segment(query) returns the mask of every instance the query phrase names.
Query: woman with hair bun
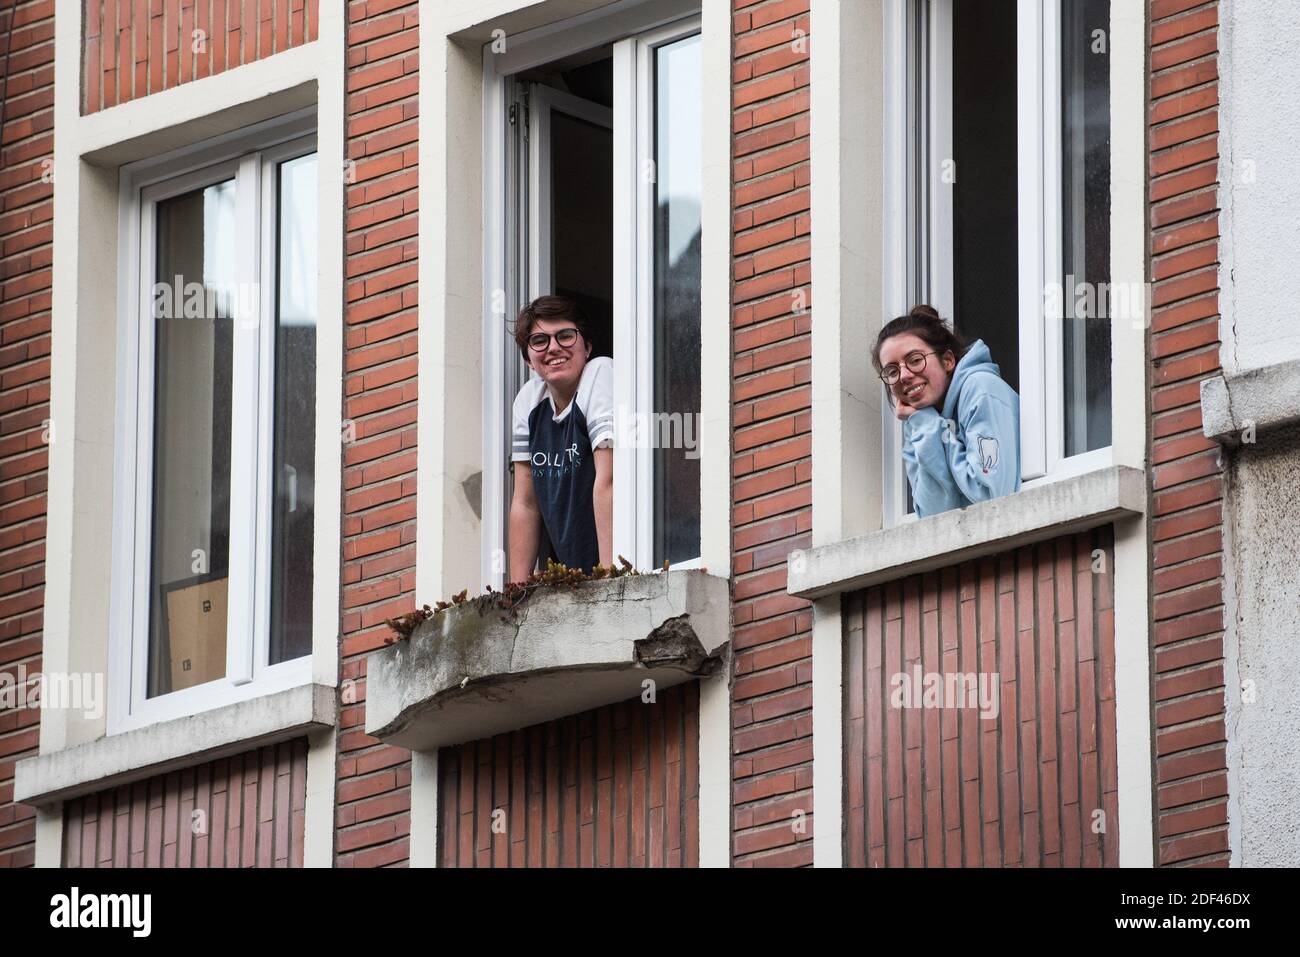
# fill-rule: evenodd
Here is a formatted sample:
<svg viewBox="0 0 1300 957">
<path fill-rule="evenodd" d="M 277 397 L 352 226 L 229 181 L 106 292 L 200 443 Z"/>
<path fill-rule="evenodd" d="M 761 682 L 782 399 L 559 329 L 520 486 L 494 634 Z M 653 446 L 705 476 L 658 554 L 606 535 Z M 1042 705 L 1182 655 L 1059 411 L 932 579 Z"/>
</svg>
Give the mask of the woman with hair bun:
<svg viewBox="0 0 1300 957">
<path fill-rule="evenodd" d="M 982 339 L 966 346 L 929 305 L 916 305 L 905 315 L 883 326 L 872 351 L 874 365 L 903 424 L 903 456 L 917 514 L 921 517 L 1009 494 L 1020 488 L 1019 433 L 1019 403 L 1017 393 L 1005 382 Z"/>
</svg>

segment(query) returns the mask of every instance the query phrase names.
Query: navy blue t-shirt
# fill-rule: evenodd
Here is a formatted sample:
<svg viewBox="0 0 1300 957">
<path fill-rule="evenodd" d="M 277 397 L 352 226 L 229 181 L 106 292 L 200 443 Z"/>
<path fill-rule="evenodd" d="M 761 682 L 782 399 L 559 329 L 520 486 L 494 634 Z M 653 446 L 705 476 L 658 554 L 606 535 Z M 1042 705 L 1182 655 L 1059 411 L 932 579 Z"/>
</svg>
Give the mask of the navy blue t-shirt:
<svg viewBox="0 0 1300 957">
<path fill-rule="evenodd" d="M 612 380 L 612 360 L 605 356 L 590 360 L 584 368 L 575 397 L 558 417 L 543 379 L 531 378 L 520 391 L 513 406 L 512 462 L 530 461 L 535 496 L 557 562 L 589 572 L 600 558 L 592 495 L 596 476 L 593 449 L 603 444 L 612 444 L 614 431 Z"/>
</svg>

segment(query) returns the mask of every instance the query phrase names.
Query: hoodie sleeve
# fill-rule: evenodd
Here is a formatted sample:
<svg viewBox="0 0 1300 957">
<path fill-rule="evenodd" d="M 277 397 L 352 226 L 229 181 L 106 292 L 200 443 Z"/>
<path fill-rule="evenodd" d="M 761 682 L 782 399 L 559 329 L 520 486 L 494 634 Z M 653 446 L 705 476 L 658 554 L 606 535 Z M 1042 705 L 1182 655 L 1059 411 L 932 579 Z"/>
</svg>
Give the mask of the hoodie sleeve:
<svg viewBox="0 0 1300 957">
<path fill-rule="evenodd" d="M 918 516 L 925 517 L 960 505 L 957 489 L 948 466 L 944 435 L 948 430 L 947 423 L 933 406 L 916 410 L 904 423 L 902 456 Z"/>
<path fill-rule="evenodd" d="M 1010 401 L 994 391 L 985 389 L 969 389 L 969 383 L 958 412 L 960 421 L 956 429 L 947 429 L 944 444 L 950 475 L 963 496 L 972 502 L 984 501 L 1012 493 L 1020 487 L 1018 410 L 1014 406 L 1016 396 L 1007 389 Z"/>
</svg>

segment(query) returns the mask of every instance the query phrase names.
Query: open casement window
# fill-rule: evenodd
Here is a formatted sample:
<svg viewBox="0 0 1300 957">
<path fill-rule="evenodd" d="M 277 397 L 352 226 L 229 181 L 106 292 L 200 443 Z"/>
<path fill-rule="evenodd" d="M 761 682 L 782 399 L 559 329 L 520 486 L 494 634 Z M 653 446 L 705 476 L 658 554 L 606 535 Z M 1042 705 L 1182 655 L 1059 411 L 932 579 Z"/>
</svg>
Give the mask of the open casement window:
<svg viewBox="0 0 1300 957">
<path fill-rule="evenodd" d="M 611 356 L 615 369 L 614 552 L 642 568 L 698 566 L 700 553 L 700 473 L 698 451 L 701 355 L 700 308 L 701 72 L 699 18 L 692 15 L 630 35 L 600 37 L 598 25 L 550 36 L 532 56 L 526 38 L 510 40 L 524 67 L 513 70 L 508 58 L 486 50 L 485 177 L 488 191 L 486 388 L 484 510 L 484 580 L 499 587 L 504 577 L 512 478 L 509 458 L 511 401 L 530 373 L 508 331 L 521 306 L 542 294 L 562 294 L 578 301 L 594 324 L 592 356 Z"/>
<path fill-rule="evenodd" d="M 895 0 L 887 5 L 886 321 L 918 302 L 931 302 L 967 341 L 983 338 L 1005 378 L 1020 395 L 1022 482 L 1047 481 L 1109 464 L 1111 423 L 1109 0 L 1008 0 L 974 5 L 945 0 Z M 885 404 L 885 483 L 888 520 L 896 523 L 911 516 L 910 492 L 901 462 L 901 426 Z"/>
<path fill-rule="evenodd" d="M 141 170 L 123 169 L 125 316 L 122 322 L 117 513 L 114 578 L 111 733 L 182 716 L 300 684 L 310 679 L 316 419 L 317 163 L 312 116 L 275 124 L 255 139 L 229 140 L 224 158 L 194 153 Z"/>
</svg>

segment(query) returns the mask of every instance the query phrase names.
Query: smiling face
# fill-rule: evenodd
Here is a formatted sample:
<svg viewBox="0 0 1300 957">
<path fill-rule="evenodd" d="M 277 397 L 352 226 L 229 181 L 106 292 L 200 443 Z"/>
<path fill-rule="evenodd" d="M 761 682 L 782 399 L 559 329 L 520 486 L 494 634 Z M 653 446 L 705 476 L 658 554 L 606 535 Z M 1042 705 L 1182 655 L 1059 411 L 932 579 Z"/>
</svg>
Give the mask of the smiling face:
<svg viewBox="0 0 1300 957">
<path fill-rule="evenodd" d="M 570 396 L 575 392 L 592 347 L 580 334 L 570 346 L 560 345 L 554 335 L 564 329 L 577 329 L 575 323 L 568 319 L 544 319 L 538 318 L 531 327 L 528 334 L 546 333 L 552 336 L 546 350 L 539 352 L 528 347 L 528 357 L 530 365 L 545 382 L 552 392 L 560 396 Z"/>
<path fill-rule="evenodd" d="M 917 335 L 904 333 L 887 338 L 881 345 L 879 356 L 882 369 L 894 363 L 900 368 L 900 378 L 889 389 L 896 399 L 916 408 L 941 406 L 956 365 L 956 358 L 950 351 L 937 355 L 927 355 L 925 365 L 920 373 L 913 372 L 907 367 L 906 358 L 916 353 L 932 353 L 936 350 Z"/>
</svg>

